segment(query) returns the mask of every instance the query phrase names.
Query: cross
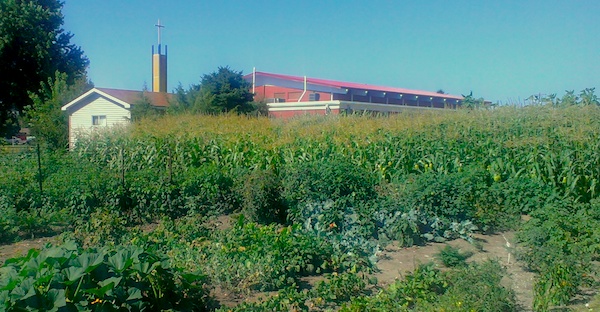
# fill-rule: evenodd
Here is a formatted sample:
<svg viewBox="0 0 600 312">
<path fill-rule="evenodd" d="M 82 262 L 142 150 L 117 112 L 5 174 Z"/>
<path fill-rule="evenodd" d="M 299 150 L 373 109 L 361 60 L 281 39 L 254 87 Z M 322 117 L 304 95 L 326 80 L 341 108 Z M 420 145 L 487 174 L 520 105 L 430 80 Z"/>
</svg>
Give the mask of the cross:
<svg viewBox="0 0 600 312">
<path fill-rule="evenodd" d="M 160 18 L 158 21 L 158 24 L 154 25 L 158 28 L 158 45 L 162 44 L 161 43 L 161 28 L 164 28 L 165 26 L 160 24 Z"/>
</svg>

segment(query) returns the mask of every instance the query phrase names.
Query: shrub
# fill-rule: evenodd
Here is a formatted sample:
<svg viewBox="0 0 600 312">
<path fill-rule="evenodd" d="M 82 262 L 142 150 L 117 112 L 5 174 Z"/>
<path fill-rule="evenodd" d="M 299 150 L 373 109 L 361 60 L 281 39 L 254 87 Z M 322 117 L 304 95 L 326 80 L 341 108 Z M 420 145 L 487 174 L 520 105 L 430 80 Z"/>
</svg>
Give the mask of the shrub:
<svg viewBox="0 0 600 312">
<path fill-rule="evenodd" d="M 282 224 L 286 222 L 286 208 L 281 197 L 281 188 L 278 176 L 271 170 L 255 169 L 243 177 L 243 181 L 241 181 L 241 191 L 242 205 L 242 211 L 247 218 L 252 221 L 264 224 L 275 222 Z"/>
<path fill-rule="evenodd" d="M 5 242 L 9 241 L 14 238 L 17 234 L 19 230 L 19 225 L 16 210 L 14 206 L 7 196 L 3 195 L 0 195 L 0 242 Z"/>
<path fill-rule="evenodd" d="M 181 181 L 177 182 L 181 189 L 182 196 L 184 201 L 183 208 L 187 213 L 206 215 L 216 215 L 231 212 L 239 206 L 239 201 L 236 194 L 234 194 L 234 187 L 237 177 L 225 172 L 215 165 L 207 164 L 197 168 L 190 168 L 180 177 Z"/>
<path fill-rule="evenodd" d="M 598 257 L 600 250 L 600 234 L 597 229 L 600 228 L 600 203 L 596 200 L 586 204 L 576 203 L 568 198 L 564 199 L 557 199 L 531 213 L 532 219 L 525 224 L 517 237 L 524 247 L 517 255 L 532 270 L 538 274 L 534 287 L 534 304 L 538 310 L 547 309 L 550 304 L 557 305 L 566 304 L 587 281 L 585 277 L 591 273 L 590 261 Z"/>
<path fill-rule="evenodd" d="M 488 188 L 492 181 L 487 171 L 476 168 L 466 168 L 462 172 L 448 173 L 449 174 L 429 172 L 414 176 L 410 179 L 406 180 L 408 186 L 404 190 L 403 203 L 407 210 L 415 209 L 426 213 L 427 215 L 440 218 L 445 222 L 471 220 L 477 225 L 483 223 L 483 220 L 477 218 L 476 201 Z M 484 218 L 488 216 L 482 215 L 478 217 Z"/>
<path fill-rule="evenodd" d="M 376 195 L 375 191 L 376 179 L 375 175 L 364 168 L 353 163 L 351 159 L 340 157 L 332 157 L 299 162 L 288 164 L 284 167 L 281 174 L 283 187 L 283 196 L 292 211 L 289 213 L 294 214 L 294 210 L 300 202 L 315 201 L 336 200 L 347 197 L 357 200 L 367 200 L 372 198 Z"/>
</svg>

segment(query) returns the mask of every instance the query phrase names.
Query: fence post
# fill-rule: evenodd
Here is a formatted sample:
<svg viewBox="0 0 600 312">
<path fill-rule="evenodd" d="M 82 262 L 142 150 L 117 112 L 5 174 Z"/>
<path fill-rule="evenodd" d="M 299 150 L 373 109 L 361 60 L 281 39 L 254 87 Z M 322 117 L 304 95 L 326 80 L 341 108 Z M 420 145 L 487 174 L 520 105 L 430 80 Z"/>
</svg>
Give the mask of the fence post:
<svg viewBox="0 0 600 312">
<path fill-rule="evenodd" d="M 41 156 L 40 145 L 38 142 L 37 147 L 37 152 L 38 170 L 38 179 L 40 194 L 40 196 L 43 196 L 43 183 L 42 179 L 43 179 L 41 163 Z"/>
<path fill-rule="evenodd" d="M 122 147 L 120 151 L 121 161 L 121 181 L 123 189 L 125 189 L 125 167 L 124 152 Z"/>
<path fill-rule="evenodd" d="M 172 162 L 172 157 L 171 150 L 169 145 L 167 145 L 168 153 L 168 162 L 167 162 L 169 178 L 169 183 L 172 184 L 173 180 Z"/>
</svg>

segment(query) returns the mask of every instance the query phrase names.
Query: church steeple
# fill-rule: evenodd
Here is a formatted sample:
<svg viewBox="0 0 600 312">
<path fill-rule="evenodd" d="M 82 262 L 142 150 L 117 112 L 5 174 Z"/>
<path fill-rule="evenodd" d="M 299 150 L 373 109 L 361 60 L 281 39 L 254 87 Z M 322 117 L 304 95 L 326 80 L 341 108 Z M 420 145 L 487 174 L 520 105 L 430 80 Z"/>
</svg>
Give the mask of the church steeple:
<svg viewBox="0 0 600 312">
<path fill-rule="evenodd" d="M 156 54 L 153 45 L 152 48 L 152 92 L 167 92 L 167 47 L 165 44 L 164 50 L 164 54 L 162 53 L 161 40 L 161 29 L 166 26 L 160 24 L 160 19 L 156 25 L 158 32 L 158 44 Z"/>
</svg>

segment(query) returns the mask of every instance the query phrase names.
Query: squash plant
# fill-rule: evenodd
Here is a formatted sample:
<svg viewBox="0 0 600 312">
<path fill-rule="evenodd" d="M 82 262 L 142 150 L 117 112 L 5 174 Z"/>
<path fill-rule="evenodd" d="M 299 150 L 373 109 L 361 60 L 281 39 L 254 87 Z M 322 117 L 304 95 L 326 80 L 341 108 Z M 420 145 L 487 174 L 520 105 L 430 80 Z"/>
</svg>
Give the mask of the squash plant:
<svg viewBox="0 0 600 312">
<path fill-rule="evenodd" d="M 131 311 L 154 310 L 204 310 L 203 302 L 205 294 L 201 284 L 202 276 L 190 274 L 183 274 L 170 267 L 168 259 L 138 247 L 121 246 L 116 249 L 80 249 L 73 243 L 67 243 L 61 246 L 47 248 L 40 251 L 31 249 L 25 257 L 8 259 L 0 271 L 0 310 L 12 311 L 27 310 L 67 311 L 126 310 Z"/>
</svg>

